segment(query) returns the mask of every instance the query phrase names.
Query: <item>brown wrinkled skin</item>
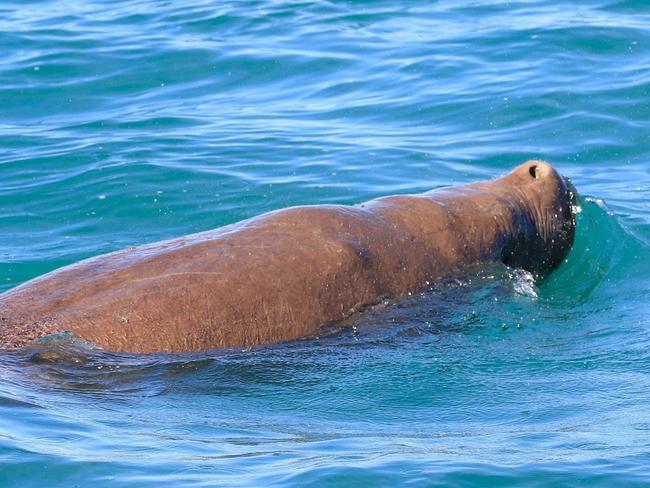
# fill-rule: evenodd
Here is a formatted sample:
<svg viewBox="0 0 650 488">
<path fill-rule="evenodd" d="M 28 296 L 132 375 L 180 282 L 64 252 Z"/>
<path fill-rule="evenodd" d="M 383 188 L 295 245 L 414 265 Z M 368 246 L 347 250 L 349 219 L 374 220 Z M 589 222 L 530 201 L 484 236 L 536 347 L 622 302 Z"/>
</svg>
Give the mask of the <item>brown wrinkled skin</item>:
<svg viewBox="0 0 650 488">
<path fill-rule="evenodd" d="M 572 245 L 575 225 L 571 208 L 574 196 L 564 179 L 547 163 L 530 160 L 501 179 L 417 195 L 384 197 L 354 206 L 330 205 L 295 207 L 269 213 L 218 229 L 98 256 L 63 268 L 33 280 L 0 295 L 0 348 L 19 348 L 40 337 L 65 330 L 108 350 L 144 353 L 157 351 L 178 352 L 235 346 L 243 347 L 295 339 L 313 334 L 322 326 L 346 317 L 349 313 L 386 295 L 396 297 L 423 289 L 427 283 L 485 262 L 500 261 L 541 275 L 560 264 Z"/>
</svg>

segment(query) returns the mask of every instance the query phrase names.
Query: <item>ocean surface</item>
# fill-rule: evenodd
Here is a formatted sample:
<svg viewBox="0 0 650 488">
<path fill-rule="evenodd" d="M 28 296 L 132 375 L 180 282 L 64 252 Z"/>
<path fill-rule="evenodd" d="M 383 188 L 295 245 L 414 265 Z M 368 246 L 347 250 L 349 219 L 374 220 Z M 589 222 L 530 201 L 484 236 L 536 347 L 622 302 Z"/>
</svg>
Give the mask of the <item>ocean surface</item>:
<svg viewBox="0 0 650 488">
<path fill-rule="evenodd" d="M 133 355 L 102 352 L 63 338 L 35 349 L 0 352 L 0 487 L 423 486 L 647 486 L 650 482 L 650 8 L 645 0 L 588 0 L 583 2 L 456 0 L 431 1 L 147 0 L 3 0 L 0 13 L 0 292 L 81 258 L 215 227 L 295 204 L 354 203 L 382 195 L 417 192 L 499 176 L 528 158 L 545 158 L 573 180 L 581 195 L 576 244 L 564 265 L 542 282 L 521 271 L 495 266 L 359 317 L 354 326 L 325 338 L 257 348 L 176 355 Z"/>
</svg>

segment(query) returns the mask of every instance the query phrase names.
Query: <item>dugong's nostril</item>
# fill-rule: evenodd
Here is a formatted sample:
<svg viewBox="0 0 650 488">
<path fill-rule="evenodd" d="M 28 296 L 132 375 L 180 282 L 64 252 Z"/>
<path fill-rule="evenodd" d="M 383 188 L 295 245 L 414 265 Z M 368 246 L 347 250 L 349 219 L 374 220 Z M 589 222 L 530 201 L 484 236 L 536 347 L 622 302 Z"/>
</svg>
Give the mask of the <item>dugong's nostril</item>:
<svg viewBox="0 0 650 488">
<path fill-rule="evenodd" d="M 547 163 L 543 161 L 537 160 L 532 160 L 527 162 L 524 166 L 527 170 L 528 175 L 532 178 L 537 180 L 545 178 L 553 174 L 554 172 L 553 168 Z"/>
</svg>

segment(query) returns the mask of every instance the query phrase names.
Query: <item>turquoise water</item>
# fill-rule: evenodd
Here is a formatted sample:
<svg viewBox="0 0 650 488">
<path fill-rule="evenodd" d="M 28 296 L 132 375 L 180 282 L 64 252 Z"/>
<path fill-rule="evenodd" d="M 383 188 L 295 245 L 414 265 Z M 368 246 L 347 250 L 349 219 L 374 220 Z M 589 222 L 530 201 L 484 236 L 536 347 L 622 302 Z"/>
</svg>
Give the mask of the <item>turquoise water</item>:
<svg viewBox="0 0 650 488">
<path fill-rule="evenodd" d="M 130 246 L 212 228 L 293 204 L 353 203 L 381 195 L 412 192 L 498 176 L 529 157 L 545 157 L 571 178 L 583 196 L 576 244 L 566 263 L 545 282 L 534 283 L 523 272 L 495 267 L 359 318 L 354 327 L 328 338 L 249 350 L 150 356 L 111 354 L 61 342 L 49 345 L 48 355 L 32 350 L 0 353 L 0 487 L 287 486 L 638 486 L 650 484 L 650 14 L 644 1 L 537 2 L 447 1 L 298 1 L 7 0 L 0 9 L 0 291 L 78 259 Z"/>
</svg>

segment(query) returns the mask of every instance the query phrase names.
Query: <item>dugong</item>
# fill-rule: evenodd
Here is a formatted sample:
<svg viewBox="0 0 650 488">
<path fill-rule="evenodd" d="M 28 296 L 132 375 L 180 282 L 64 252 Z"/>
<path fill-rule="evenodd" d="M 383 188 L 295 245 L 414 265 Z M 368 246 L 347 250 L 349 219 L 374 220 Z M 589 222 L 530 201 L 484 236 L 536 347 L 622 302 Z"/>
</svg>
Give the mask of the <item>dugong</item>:
<svg viewBox="0 0 650 488">
<path fill-rule="evenodd" d="M 549 163 L 534 160 L 526 162 L 499 179 L 416 194 L 383 197 L 352 206 L 338 205 L 299 206 L 275 211 L 217 229 L 97 256 L 62 268 L 25 283 L 0 295 L 0 348 L 20 348 L 41 337 L 66 331 L 105 350 L 140 353 L 195 351 L 227 347 L 246 347 L 290 340 L 314 334 L 321 326 L 339 321 L 353 312 L 386 296 L 398 297 L 427 288 L 427 284 L 484 263 L 501 262 L 541 276 L 558 266 L 571 248 L 575 231 L 574 207 L 577 195 L 570 184 Z"/>
</svg>

